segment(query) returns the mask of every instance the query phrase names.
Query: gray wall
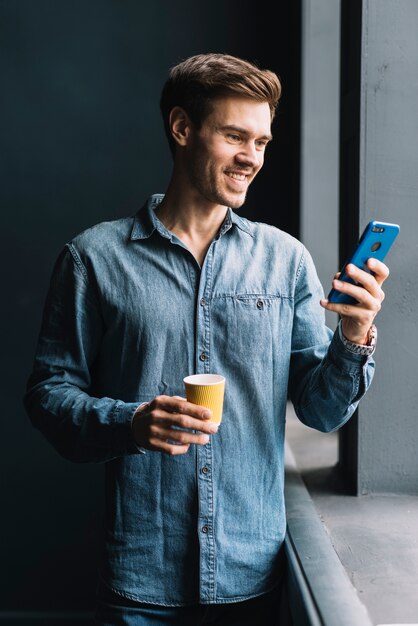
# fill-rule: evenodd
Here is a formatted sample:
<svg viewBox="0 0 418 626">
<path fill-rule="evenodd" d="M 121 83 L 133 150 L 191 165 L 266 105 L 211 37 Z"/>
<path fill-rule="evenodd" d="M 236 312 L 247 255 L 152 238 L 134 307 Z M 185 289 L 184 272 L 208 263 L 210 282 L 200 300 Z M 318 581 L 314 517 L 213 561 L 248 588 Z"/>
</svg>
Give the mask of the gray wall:
<svg viewBox="0 0 418 626">
<path fill-rule="evenodd" d="M 325 294 L 330 290 L 332 277 L 338 269 L 338 214 L 339 192 L 339 121 L 340 31 L 340 2 L 335 0 L 303 0 L 302 5 L 301 140 L 301 175 L 300 236 L 313 257 Z M 333 313 L 326 312 L 327 325 L 331 328 L 335 328 L 339 318 Z"/>
<path fill-rule="evenodd" d="M 366 223 L 372 219 L 400 223 L 401 233 L 387 260 L 392 274 L 385 284 L 386 299 L 377 320 L 379 335 L 374 383 L 355 416 L 340 433 L 340 463 L 353 493 L 418 493 L 418 423 L 416 417 L 417 395 L 416 374 L 418 367 L 416 322 L 418 249 L 415 239 L 418 228 L 418 46 L 418 3 L 413 0 L 342 0 L 340 39 L 340 3 L 329 0 L 303 0 L 302 7 L 301 167 L 301 237 L 313 255 L 324 290 L 328 289 L 332 274 L 348 257 Z M 333 314 L 327 314 L 328 325 L 334 327 L 337 320 Z M 340 220 L 335 209 L 340 195 Z M 341 84 L 340 79 L 340 44 L 341 48 Z"/>
<path fill-rule="evenodd" d="M 418 296 L 418 248 L 417 243 L 418 221 L 418 3 L 414 0 L 368 0 L 363 6 L 363 54 L 361 104 L 360 183 L 360 209 L 359 222 L 361 227 L 371 219 L 400 223 L 401 232 L 387 262 L 391 269 L 391 275 L 384 287 L 387 297 L 378 320 L 380 343 L 376 356 L 377 368 L 373 389 L 363 404 L 359 414 L 359 492 L 418 493 L 418 422 L 417 417 L 418 395 L 417 375 L 418 369 L 418 335 L 416 331 Z"/>
<path fill-rule="evenodd" d="M 103 495 L 101 466 L 79 466 L 63 460 L 31 426 L 22 408 L 22 394 L 31 366 L 44 298 L 53 262 L 66 240 L 96 222 L 134 213 L 150 193 L 163 191 L 167 183 L 171 164 L 158 109 L 160 90 L 169 67 L 188 55 L 204 51 L 222 51 L 245 56 L 277 71 L 283 80 L 284 94 L 277 121 L 277 138 L 269 149 L 266 165 L 252 188 L 243 214 L 281 226 L 296 235 L 298 227 L 299 77 L 299 3 L 279 3 L 279 20 L 268 19 L 269 3 L 242 1 L 199 3 L 190 1 L 141 3 L 136 1 L 100 0 L 4 0 L 0 1 L 2 94 L 0 101 L 0 145 L 3 300 L 1 326 L 3 333 L 1 358 L 3 415 L 0 425 L 2 500 L 0 619 L 9 624 L 24 609 L 29 623 L 50 617 L 56 625 L 63 610 L 73 622 L 70 611 L 88 611 L 93 605 Z"/>
<path fill-rule="evenodd" d="M 343 77 L 343 98 L 342 161 L 344 166 L 341 222 L 343 226 L 342 241 L 346 249 L 354 242 L 367 222 L 372 219 L 400 223 L 401 232 L 387 259 L 392 274 L 384 286 L 386 299 L 377 319 L 379 337 L 376 355 L 376 374 L 372 387 L 360 406 L 358 415 L 342 434 L 342 465 L 350 476 L 352 488 L 356 493 L 403 493 L 418 494 L 418 431 L 417 408 L 418 335 L 416 331 L 418 278 L 415 270 L 418 264 L 418 249 L 416 238 L 418 231 L 418 38 L 418 3 L 414 0 L 364 0 L 363 4 L 345 2 L 343 30 L 351 30 L 350 45 L 343 49 L 346 70 Z M 361 64 L 357 62 L 361 50 Z"/>
</svg>

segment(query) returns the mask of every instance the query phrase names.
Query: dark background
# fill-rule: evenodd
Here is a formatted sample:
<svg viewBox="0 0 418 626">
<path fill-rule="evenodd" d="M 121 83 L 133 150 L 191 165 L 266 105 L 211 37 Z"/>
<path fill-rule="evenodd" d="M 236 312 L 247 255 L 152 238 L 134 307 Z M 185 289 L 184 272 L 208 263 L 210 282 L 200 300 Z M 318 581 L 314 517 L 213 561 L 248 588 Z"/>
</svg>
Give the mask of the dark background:
<svg viewBox="0 0 418 626">
<path fill-rule="evenodd" d="M 269 2 L 232 1 L 155 1 L 146 3 L 130 0 L 0 0 L 1 91 L 0 102 L 0 148 L 2 246 L 2 348 L 1 491 L 2 498 L 0 610 L 87 610 L 93 605 L 103 500 L 102 465 L 75 465 L 61 458 L 28 421 L 21 402 L 31 365 L 51 268 L 61 248 L 74 235 L 97 222 L 135 213 L 149 194 L 164 191 L 170 176 L 171 159 L 159 113 L 159 96 L 169 68 L 187 56 L 202 52 L 224 52 L 241 56 L 277 72 L 283 82 L 283 96 L 274 128 L 275 139 L 268 151 L 266 163 L 250 191 L 242 215 L 276 225 L 297 236 L 299 207 L 300 1 L 278 2 L 278 18 L 272 19 Z"/>
</svg>

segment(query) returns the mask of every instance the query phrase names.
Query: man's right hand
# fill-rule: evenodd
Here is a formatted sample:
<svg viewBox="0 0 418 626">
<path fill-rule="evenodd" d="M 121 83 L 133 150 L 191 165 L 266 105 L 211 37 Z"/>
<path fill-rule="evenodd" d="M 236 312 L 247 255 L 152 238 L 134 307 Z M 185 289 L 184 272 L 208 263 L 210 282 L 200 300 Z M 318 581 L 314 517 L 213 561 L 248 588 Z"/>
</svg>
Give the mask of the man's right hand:
<svg viewBox="0 0 418 626">
<path fill-rule="evenodd" d="M 205 445 L 209 440 L 209 435 L 216 433 L 218 429 L 218 425 L 210 422 L 211 411 L 205 408 L 189 402 L 185 399 L 178 396 L 158 396 L 148 404 L 138 407 L 132 421 L 132 427 L 133 435 L 137 445 L 143 448 L 172 455 L 183 454 L 187 452 L 191 444 Z M 199 431 L 197 434 L 191 431 Z M 177 429 L 187 429 L 187 431 Z"/>
</svg>

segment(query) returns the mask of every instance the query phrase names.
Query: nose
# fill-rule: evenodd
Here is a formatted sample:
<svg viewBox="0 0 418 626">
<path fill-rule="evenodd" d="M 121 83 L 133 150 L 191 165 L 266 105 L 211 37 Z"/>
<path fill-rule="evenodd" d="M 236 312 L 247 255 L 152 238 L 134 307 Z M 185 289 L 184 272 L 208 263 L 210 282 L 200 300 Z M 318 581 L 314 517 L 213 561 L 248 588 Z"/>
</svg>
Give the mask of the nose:
<svg viewBox="0 0 418 626">
<path fill-rule="evenodd" d="M 239 152 L 236 157 L 240 164 L 244 164 L 255 168 L 261 166 L 263 162 L 263 155 L 261 151 L 257 151 L 256 147 L 254 142 L 248 140 L 241 148 Z"/>
</svg>

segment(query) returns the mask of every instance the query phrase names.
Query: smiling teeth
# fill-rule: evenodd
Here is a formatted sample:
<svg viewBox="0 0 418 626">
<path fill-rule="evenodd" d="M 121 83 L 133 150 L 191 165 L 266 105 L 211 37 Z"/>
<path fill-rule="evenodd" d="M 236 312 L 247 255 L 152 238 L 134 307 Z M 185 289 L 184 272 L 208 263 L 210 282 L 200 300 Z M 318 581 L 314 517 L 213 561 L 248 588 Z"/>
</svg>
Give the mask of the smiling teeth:
<svg viewBox="0 0 418 626">
<path fill-rule="evenodd" d="M 244 181 L 246 178 L 246 176 L 242 174 L 232 173 L 234 172 L 228 172 L 228 175 L 233 178 L 237 180 Z"/>
</svg>

